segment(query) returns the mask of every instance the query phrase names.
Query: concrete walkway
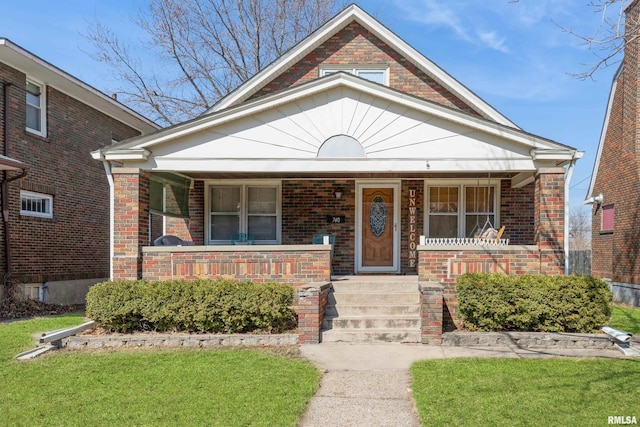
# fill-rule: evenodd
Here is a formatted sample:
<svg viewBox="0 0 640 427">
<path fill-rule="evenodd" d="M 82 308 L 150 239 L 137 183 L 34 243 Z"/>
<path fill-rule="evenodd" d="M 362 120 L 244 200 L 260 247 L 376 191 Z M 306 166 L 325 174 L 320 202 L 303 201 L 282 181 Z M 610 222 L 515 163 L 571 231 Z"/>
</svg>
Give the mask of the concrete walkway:
<svg viewBox="0 0 640 427">
<path fill-rule="evenodd" d="M 392 343 L 378 344 L 321 343 L 301 346 L 302 355 L 311 360 L 325 372 L 319 390 L 313 398 L 299 426 L 304 427 L 333 426 L 347 427 L 420 426 L 420 424 L 411 393 L 411 383 L 409 368 L 413 362 L 425 359 L 472 357 L 532 358 L 565 356 L 572 357 L 624 357 L 619 350 L 570 349 L 523 349 L 507 347 L 455 347 Z"/>
</svg>

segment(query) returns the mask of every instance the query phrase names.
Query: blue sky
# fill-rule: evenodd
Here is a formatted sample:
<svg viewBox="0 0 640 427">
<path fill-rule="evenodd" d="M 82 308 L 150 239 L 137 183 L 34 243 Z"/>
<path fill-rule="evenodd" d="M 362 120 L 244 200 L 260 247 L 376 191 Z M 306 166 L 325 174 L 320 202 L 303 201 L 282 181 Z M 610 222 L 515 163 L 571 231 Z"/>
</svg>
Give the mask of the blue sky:
<svg viewBox="0 0 640 427">
<path fill-rule="evenodd" d="M 594 80 L 580 81 L 569 74 L 584 71 L 586 64 L 595 62 L 595 57 L 578 39 L 561 31 L 557 24 L 572 28 L 579 33 L 590 34 L 598 27 L 600 16 L 587 6 L 589 0 L 521 0 L 516 3 L 506 0 L 366 0 L 357 3 L 398 35 L 528 132 L 580 149 L 586 154 L 577 164 L 571 184 L 571 208 L 581 208 L 589 183 L 612 78 L 616 65 L 597 73 Z M 148 0 L 31 0 L 4 5 L 0 20 L 0 34 L 60 68 L 106 93 L 111 93 L 116 86 L 108 69 L 90 58 L 91 44 L 82 36 L 96 17 L 123 38 L 136 42 L 143 37 L 130 19 L 146 7 Z"/>
</svg>

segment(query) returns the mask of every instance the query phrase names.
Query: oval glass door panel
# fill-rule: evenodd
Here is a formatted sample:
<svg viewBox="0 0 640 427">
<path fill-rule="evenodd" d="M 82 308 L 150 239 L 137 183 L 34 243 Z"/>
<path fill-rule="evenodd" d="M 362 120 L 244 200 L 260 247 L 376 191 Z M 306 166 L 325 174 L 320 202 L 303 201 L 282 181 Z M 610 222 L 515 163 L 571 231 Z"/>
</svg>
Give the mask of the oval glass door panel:
<svg viewBox="0 0 640 427">
<path fill-rule="evenodd" d="M 382 267 L 393 266 L 393 242 L 394 234 L 392 229 L 394 220 L 393 215 L 394 188 L 362 188 L 362 218 L 363 222 L 362 233 L 362 266 L 367 267 Z"/>
</svg>

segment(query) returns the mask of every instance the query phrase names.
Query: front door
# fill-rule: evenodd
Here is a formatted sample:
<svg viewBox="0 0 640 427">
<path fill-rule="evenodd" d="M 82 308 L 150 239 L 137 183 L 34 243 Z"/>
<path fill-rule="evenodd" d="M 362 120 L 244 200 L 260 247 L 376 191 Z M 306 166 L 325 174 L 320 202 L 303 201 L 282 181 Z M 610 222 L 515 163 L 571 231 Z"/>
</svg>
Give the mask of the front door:
<svg viewBox="0 0 640 427">
<path fill-rule="evenodd" d="M 358 271 L 365 272 L 398 272 L 397 248 L 398 224 L 397 200 L 399 196 L 399 185 L 382 183 L 380 184 L 360 184 L 359 189 L 360 201 L 358 209 L 359 240 L 358 247 Z"/>
</svg>

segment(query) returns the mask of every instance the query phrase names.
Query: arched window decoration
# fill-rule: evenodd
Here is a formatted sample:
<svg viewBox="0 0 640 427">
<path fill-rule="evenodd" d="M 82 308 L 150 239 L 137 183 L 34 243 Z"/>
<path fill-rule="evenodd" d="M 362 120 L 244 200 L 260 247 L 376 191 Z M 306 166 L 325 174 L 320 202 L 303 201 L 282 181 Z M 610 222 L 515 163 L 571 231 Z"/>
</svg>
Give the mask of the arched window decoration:
<svg viewBox="0 0 640 427">
<path fill-rule="evenodd" d="M 362 158 L 366 157 L 364 149 L 360 143 L 354 138 L 350 136 L 341 134 L 333 136 L 327 139 L 320 147 L 317 154 L 317 158 Z"/>
</svg>

